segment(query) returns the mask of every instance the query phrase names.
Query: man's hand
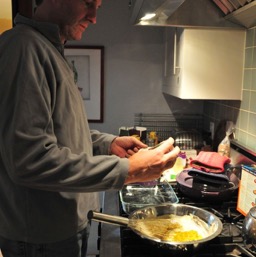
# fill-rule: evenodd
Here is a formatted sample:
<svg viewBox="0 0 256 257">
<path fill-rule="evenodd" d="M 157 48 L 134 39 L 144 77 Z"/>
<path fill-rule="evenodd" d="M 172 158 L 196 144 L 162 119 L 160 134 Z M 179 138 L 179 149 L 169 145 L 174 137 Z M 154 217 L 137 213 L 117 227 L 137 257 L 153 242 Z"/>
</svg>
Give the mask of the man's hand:
<svg viewBox="0 0 256 257">
<path fill-rule="evenodd" d="M 135 153 L 139 151 L 139 149 L 148 147 L 146 145 L 134 137 L 130 136 L 124 136 L 122 137 L 116 137 L 113 141 L 110 147 L 110 153 L 118 156 L 122 158 L 126 157 L 127 159 Z"/>
<path fill-rule="evenodd" d="M 161 175 L 163 171 L 173 166 L 180 151 L 181 150 L 177 147 L 172 146 L 174 142 L 173 138 L 169 138 L 161 143 L 159 146 L 153 149 L 142 149 L 140 150 L 129 158 L 130 164 L 129 169 L 128 176 L 125 182 L 125 184 L 133 183 L 138 182 L 143 182 L 158 179 Z"/>
</svg>

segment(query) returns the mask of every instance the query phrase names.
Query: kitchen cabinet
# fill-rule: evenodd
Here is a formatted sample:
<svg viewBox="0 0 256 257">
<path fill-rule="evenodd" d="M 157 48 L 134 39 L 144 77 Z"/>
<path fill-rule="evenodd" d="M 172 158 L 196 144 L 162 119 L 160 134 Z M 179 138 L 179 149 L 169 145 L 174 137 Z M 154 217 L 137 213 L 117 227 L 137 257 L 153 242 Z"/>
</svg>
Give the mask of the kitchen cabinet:
<svg viewBox="0 0 256 257">
<path fill-rule="evenodd" d="M 241 29 L 230 30 L 224 29 L 181 28 L 171 28 L 167 27 L 165 31 L 165 54 L 164 73 L 163 92 L 183 99 L 207 99 L 230 100 L 241 100 L 242 96 L 242 91 L 245 43 L 245 30 Z"/>
</svg>

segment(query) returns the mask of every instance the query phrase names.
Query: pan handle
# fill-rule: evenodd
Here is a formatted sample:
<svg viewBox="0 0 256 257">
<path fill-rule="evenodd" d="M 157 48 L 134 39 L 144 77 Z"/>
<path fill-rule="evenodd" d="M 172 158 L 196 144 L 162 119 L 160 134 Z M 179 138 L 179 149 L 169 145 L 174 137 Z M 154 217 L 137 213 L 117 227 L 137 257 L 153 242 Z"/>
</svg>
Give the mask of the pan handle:
<svg viewBox="0 0 256 257">
<path fill-rule="evenodd" d="M 204 196 L 211 195 L 215 195 L 217 196 L 221 193 L 217 192 L 211 192 L 201 191 L 202 195 L 206 195 Z"/>
<path fill-rule="evenodd" d="M 100 222 L 107 223 L 114 225 L 124 226 L 128 226 L 129 220 L 128 218 L 117 216 L 106 214 L 105 214 L 98 212 L 90 210 L 87 215 L 88 219 Z"/>
</svg>

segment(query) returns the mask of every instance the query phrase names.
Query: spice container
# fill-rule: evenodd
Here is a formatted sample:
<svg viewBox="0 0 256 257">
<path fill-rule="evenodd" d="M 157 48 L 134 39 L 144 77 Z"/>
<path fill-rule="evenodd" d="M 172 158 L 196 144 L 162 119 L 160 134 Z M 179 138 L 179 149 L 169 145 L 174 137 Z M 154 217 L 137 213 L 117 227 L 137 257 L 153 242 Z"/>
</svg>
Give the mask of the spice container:
<svg viewBox="0 0 256 257">
<path fill-rule="evenodd" d="M 158 137 L 156 132 L 155 131 L 151 131 L 148 135 L 148 140 L 150 144 L 153 144 L 151 145 L 149 146 L 153 146 L 158 144 Z"/>
</svg>

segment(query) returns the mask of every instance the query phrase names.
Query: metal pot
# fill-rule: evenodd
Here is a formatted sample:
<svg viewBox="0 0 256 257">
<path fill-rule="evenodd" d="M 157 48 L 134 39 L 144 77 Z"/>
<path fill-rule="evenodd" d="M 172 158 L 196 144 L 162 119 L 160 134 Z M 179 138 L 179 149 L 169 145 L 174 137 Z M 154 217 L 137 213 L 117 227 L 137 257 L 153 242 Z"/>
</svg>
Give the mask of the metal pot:
<svg viewBox="0 0 256 257">
<path fill-rule="evenodd" d="M 223 175 L 214 174 L 212 177 L 210 174 L 205 175 L 200 175 L 190 172 L 193 170 L 184 170 L 176 177 L 178 187 L 180 191 L 191 198 L 199 199 L 203 199 L 207 201 L 215 201 L 217 200 L 222 201 L 229 200 L 234 194 L 234 193 L 238 191 L 239 183 L 240 180 L 236 174 L 229 172 L 225 179 L 220 177 Z"/>
<path fill-rule="evenodd" d="M 255 248 L 256 251 L 256 206 L 255 206 L 250 209 L 250 210 L 247 214 L 243 222 L 242 232 L 245 244 L 252 244 Z"/>
<path fill-rule="evenodd" d="M 136 210 L 130 214 L 128 218 L 117 216 L 109 215 L 97 212 L 91 211 L 88 212 L 88 219 L 101 222 L 108 223 L 115 225 L 126 226 L 130 227 L 133 231 L 141 237 L 149 240 L 162 246 L 163 245 L 168 246 L 168 249 L 193 250 L 197 248 L 204 243 L 214 238 L 220 234 L 222 230 L 222 223 L 218 217 L 211 213 L 203 209 L 198 208 L 193 206 L 182 204 L 163 204 L 165 205 L 150 206 Z M 154 220 L 158 220 L 158 227 L 156 227 L 157 232 L 162 226 L 166 226 L 165 220 L 158 216 L 169 215 L 171 214 L 182 216 L 192 214 L 198 221 L 199 229 L 206 230 L 207 234 L 204 238 L 196 240 L 190 241 L 180 241 L 182 242 L 164 240 L 154 235 L 154 236 L 146 229 L 138 229 L 135 225 L 137 221 Z"/>
<path fill-rule="evenodd" d="M 204 144 L 201 133 L 200 133 L 196 130 L 189 130 L 187 131 L 177 131 L 175 137 L 175 144 L 177 147 L 178 145 L 180 149 L 185 150 L 190 149 L 194 149 L 198 150 L 202 148 L 204 145 Z"/>
</svg>

